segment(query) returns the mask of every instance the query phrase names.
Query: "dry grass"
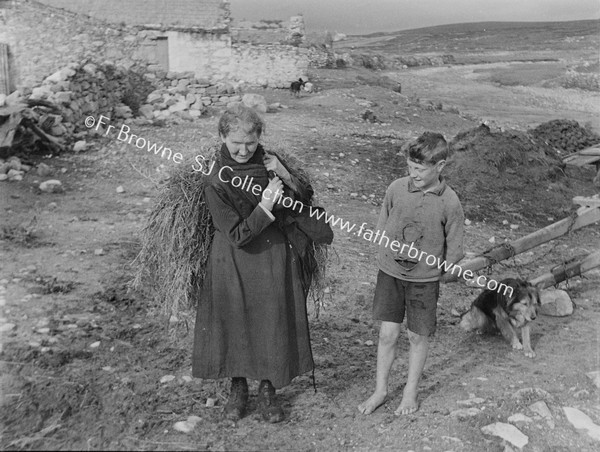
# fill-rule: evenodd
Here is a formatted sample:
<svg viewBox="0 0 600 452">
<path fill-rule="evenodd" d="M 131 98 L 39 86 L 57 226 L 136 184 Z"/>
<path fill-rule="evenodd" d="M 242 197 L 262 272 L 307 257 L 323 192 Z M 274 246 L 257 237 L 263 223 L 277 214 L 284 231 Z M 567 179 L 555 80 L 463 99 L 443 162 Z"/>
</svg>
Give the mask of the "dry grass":
<svg viewBox="0 0 600 452">
<path fill-rule="evenodd" d="M 6 240 L 25 247 L 32 247 L 36 245 L 39 240 L 38 225 L 37 215 L 30 220 L 17 225 L 5 225 L 0 230 L 0 240 Z"/>
<path fill-rule="evenodd" d="M 153 294 L 166 315 L 176 314 L 179 310 L 193 307 L 200 291 L 205 272 L 214 230 L 211 218 L 203 198 L 203 174 L 190 169 L 191 165 L 180 165 L 170 176 L 159 195 L 158 200 L 142 233 L 142 248 L 133 264 L 138 268 L 131 286 L 138 290 L 150 290 Z M 204 149 L 203 155 L 214 159 L 214 148 Z"/>
</svg>

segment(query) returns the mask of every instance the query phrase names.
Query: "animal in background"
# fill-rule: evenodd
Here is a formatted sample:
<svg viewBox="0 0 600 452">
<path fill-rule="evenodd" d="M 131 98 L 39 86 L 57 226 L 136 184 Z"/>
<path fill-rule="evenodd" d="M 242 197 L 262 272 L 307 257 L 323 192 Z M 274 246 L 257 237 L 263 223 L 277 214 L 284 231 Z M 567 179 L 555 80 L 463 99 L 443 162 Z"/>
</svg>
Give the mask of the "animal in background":
<svg viewBox="0 0 600 452">
<path fill-rule="evenodd" d="M 304 87 L 305 83 L 302 79 L 303 78 L 299 78 L 298 81 L 295 81 L 291 83 L 290 88 L 291 94 L 299 98 L 301 89 Z"/>
<path fill-rule="evenodd" d="M 313 83 L 309 82 L 305 82 L 304 86 L 304 90 L 309 93 L 313 93 L 315 91 L 315 87 Z"/>
<path fill-rule="evenodd" d="M 501 281 L 499 288 L 504 284 L 507 289 L 502 293 L 495 290 L 485 289 L 473 302 L 470 309 L 461 316 L 460 327 L 467 331 L 477 330 L 482 333 L 493 333 L 499 330 L 505 339 L 509 341 L 514 349 L 523 350 L 527 357 L 535 358 L 535 352 L 531 349 L 530 336 L 530 323 L 537 318 L 537 308 L 541 305 L 538 289 L 526 281 L 518 279 L 509 278 Z M 520 330 L 522 338 L 522 344 L 519 340 L 516 330 Z"/>
</svg>

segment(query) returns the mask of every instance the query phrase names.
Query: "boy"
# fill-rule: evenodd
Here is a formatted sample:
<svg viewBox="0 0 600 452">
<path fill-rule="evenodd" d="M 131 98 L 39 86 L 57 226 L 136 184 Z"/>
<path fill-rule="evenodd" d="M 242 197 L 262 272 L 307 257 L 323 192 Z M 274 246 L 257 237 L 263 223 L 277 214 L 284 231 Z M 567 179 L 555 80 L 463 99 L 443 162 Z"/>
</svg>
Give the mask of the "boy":
<svg viewBox="0 0 600 452">
<path fill-rule="evenodd" d="M 377 359 L 376 389 L 369 399 L 359 405 L 358 409 L 363 414 L 369 414 L 383 404 L 387 395 L 388 378 L 395 356 L 395 349 L 405 311 L 407 315 L 407 332 L 410 345 L 409 350 L 408 376 L 401 403 L 396 411 L 396 415 L 413 413 L 418 410 L 417 389 L 429 349 L 429 336 L 434 335 L 436 324 L 436 309 L 439 292 L 439 281 L 444 262 L 448 265 L 458 262 L 463 256 L 464 214 L 458 197 L 441 176 L 448 154 L 448 145 L 443 136 L 437 133 L 427 132 L 409 144 L 406 152 L 409 176 L 395 180 L 387 189 L 376 229 L 389 241 L 380 240 L 378 259 L 379 270 L 374 298 L 373 316 L 377 320 L 381 320 Z"/>
</svg>

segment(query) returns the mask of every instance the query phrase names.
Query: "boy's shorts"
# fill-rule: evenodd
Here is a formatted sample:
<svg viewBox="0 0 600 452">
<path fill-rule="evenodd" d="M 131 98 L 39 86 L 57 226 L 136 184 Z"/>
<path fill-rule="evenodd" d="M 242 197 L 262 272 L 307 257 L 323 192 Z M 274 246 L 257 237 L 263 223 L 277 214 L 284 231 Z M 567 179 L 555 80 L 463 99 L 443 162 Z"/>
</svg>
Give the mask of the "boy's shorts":
<svg viewBox="0 0 600 452">
<path fill-rule="evenodd" d="M 402 324 L 406 310 L 407 316 L 407 328 L 414 333 L 424 336 L 432 336 L 436 330 L 436 311 L 439 294 L 439 281 L 429 282 L 411 282 L 395 278 L 380 270 L 377 276 L 377 283 L 375 291 L 373 306 L 373 316 L 375 320 L 380 320 Z"/>
</svg>

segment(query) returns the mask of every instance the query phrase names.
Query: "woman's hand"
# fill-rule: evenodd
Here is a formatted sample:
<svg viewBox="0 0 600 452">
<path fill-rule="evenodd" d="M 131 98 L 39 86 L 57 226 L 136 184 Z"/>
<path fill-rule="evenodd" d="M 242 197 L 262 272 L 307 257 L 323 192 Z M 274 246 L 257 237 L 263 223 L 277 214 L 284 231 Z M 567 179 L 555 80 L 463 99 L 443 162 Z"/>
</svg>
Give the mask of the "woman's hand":
<svg viewBox="0 0 600 452">
<path fill-rule="evenodd" d="M 280 177 L 284 179 L 289 179 L 289 173 L 287 170 L 275 155 L 265 153 L 264 159 L 263 161 L 267 171 L 273 171 Z"/>
<path fill-rule="evenodd" d="M 269 183 L 265 189 L 262 194 L 262 199 L 260 203 L 271 212 L 274 206 L 283 195 L 283 183 L 279 177 L 275 176 Z"/>
</svg>

